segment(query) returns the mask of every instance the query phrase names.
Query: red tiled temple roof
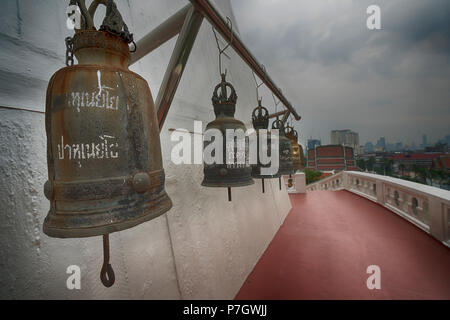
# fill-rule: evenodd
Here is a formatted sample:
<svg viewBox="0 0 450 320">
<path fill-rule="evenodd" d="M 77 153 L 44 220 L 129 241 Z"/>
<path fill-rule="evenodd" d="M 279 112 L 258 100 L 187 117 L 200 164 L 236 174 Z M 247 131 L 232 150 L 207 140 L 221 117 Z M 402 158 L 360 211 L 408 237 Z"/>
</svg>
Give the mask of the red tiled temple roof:
<svg viewBox="0 0 450 320">
<path fill-rule="evenodd" d="M 351 148 L 347 147 L 345 149 L 345 157 L 348 158 L 352 159 L 353 157 L 353 150 Z"/>
<path fill-rule="evenodd" d="M 448 157 L 442 157 L 440 158 L 444 165 L 446 169 L 449 169 L 450 167 L 450 156 L 446 156 Z"/>
<path fill-rule="evenodd" d="M 329 156 L 338 157 L 343 157 L 343 151 L 341 146 L 318 146 L 317 148 L 316 146 L 317 157 Z"/>
<path fill-rule="evenodd" d="M 341 158 L 321 158 L 317 160 L 317 162 L 319 165 L 322 164 L 343 164 L 343 159 Z"/>
<path fill-rule="evenodd" d="M 320 170 L 329 170 L 340 169 L 344 169 L 345 167 L 343 163 L 341 164 L 328 164 L 320 165 L 319 163 L 318 168 Z"/>
</svg>

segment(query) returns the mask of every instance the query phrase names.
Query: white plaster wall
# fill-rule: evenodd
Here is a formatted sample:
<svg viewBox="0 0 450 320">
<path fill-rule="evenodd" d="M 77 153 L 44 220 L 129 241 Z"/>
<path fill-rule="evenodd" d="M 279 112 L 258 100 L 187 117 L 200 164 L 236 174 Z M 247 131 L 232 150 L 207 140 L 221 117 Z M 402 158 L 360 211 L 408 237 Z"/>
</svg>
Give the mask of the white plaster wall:
<svg viewBox="0 0 450 320">
<path fill-rule="evenodd" d="M 285 189 L 279 190 L 277 180 L 266 181 L 266 194 L 261 194 L 261 180 L 251 187 L 232 189 L 233 202 L 228 203 L 225 189 L 205 188 L 200 186 L 203 174 L 201 165 L 175 165 L 170 161 L 171 143 L 169 128 L 193 129 L 193 120 L 202 120 L 204 125 L 214 118 L 211 102 L 212 91 L 218 80 L 217 51 L 210 24 L 204 21 L 161 135 L 167 190 L 174 204 L 173 208 L 165 215 L 136 227 L 111 235 L 111 260 L 116 276 L 116 285 L 107 289 L 102 286 L 99 275 L 103 257 L 101 237 L 82 239 L 52 239 L 42 233 L 42 224 L 48 209 L 48 202 L 43 194 L 43 185 L 47 178 L 44 114 L 45 92 L 48 80 L 55 71 L 64 66 L 65 49 L 64 38 L 72 34 L 65 26 L 65 1 L 53 0 L 2 0 L 0 15 L 0 193 L 0 298 L 55 298 L 72 299 L 85 298 L 106 299 L 110 298 L 177 299 L 232 299 L 285 218 L 291 206 Z M 131 1 L 115 0 L 130 29 L 137 40 L 187 3 L 181 0 L 135 0 Z M 238 96 L 236 117 L 248 124 L 252 110 L 255 106 L 255 93 L 251 70 L 230 50 L 231 61 L 224 59 L 224 65 L 228 70 L 228 80 L 234 83 Z M 157 95 L 175 40 L 174 38 L 131 68 L 148 80 L 154 99 Z M 67 290 L 66 285 L 66 267 L 72 264 L 80 265 L 82 274 L 81 290 Z M 229 0 L 221 0 L 215 2 L 223 14 L 234 20 Z M 104 12 L 103 8 L 95 15 L 98 26 Z M 9 109 L 4 107 L 22 108 L 27 110 Z"/>
</svg>

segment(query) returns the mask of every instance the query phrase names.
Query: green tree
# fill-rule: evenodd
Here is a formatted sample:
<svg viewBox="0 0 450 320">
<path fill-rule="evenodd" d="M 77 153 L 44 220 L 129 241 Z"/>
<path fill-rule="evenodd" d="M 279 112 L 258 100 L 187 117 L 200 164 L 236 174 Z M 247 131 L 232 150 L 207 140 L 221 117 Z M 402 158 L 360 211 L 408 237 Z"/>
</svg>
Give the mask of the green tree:
<svg viewBox="0 0 450 320">
<path fill-rule="evenodd" d="M 375 158 L 376 157 L 371 156 L 366 163 L 366 167 L 369 171 L 373 171 L 374 170 Z"/>
<path fill-rule="evenodd" d="M 415 164 L 414 164 L 412 168 L 418 181 L 424 184 L 427 184 L 427 171 L 426 169 Z"/>
<path fill-rule="evenodd" d="M 384 158 L 383 161 L 383 170 L 385 175 L 392 176 L 392 170 L 393 160 L 388 159 Z"/>
<path fill-rule="evenodd" d="M 401 176 L 404 176 L 404 171 L 406 167 L 404 163 L 401 163 L 399 166 L 400 171 L 401 169 Z"/>
<path fill-rule="evenodd" d="M 443 170 L 441 169 L 432 168 L 431 170 L 430 168 L 430 173 L 432 177 L 432 179 L 434 179 L 438 182 L 440 189 L 445 183 L 445 181 L 449 179 L 450 175 Z"/>
<path fill-rule="evenodd" d="M 364 159 L 360 159 L 357 161 L 357 165 L 360 169 L 365 170 L 366 170 L 367 166 L 366 168 L 366 161 Z"/>
<path fill-rule="evenodd" d="M 320 171 L 317 171 L 306 168 L 304 171 L 306 180 L 306 184 L 310 184 L 315 182 L 319 180 L 322 174 Z"/>
</svg>

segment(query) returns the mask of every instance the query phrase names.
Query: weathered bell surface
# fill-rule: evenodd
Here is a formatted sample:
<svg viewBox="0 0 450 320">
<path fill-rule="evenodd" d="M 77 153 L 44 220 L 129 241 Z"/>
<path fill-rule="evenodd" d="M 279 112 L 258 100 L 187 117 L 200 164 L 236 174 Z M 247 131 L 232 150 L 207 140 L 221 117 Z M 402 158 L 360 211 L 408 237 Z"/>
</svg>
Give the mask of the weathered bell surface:
<svg viewBox="0 0 450 320">
<path fill-rule="evenodd" d="M 73 37 L 73 50 L 79 64 L 60 69 L 52 77 L 48 86 L 46 102 L 46 122 L 48 169 L 49 180 L 44 189 L 50 203 L 50 210 L 44 222 L 43 232 L 52 237 L 85 237 L 105 234 L 129 228 L 154 218 L 169 210 L 172 204 L 165 191 L 159 131 L 153 100 L 147 82 L 140 76 L 128 70 L 129 50 L 127 42 L 122 38 L 107 32 L 91 30 L 81 30 Z"/>
<path fill-rule="evenodd" d="M 201 186 L 212 187 L 238 187 L 252 185 L 254 182 L 251 176 L 251 168 L 249 164 L 249 156 L 248 152 L 249 146 L 248 137 L 245 137 L 245 147 L 244 154 L 238 154 L 241 152 L 238 147 L 238 140 L 226 141 L 227 133 L 227 129 L 236 131 L 241 129 L 245 134 L 246 130 L 245 124 L 234 118 L 237 96 L 234 88 L 230 83 L 225 81 L 225 74 L 222 74 L 222 82 L 216 86 L 213 93 L 212 101 L 216 118 L 215 120 L 207 124 L 205 132 L 211 129 L 216 129 L 221 132 L 223 140 L 223 160 L 210 164 L 204 163 L 204 179 Z M 234 150 L 232 160 L 227 152 L 227 144 L 231 145 L 230 150 Z M 204 140 L 204 150 L 214 141 Z M 231 90 L 227 96 L 227 88 Z M 238 159 L 244 159 L 243 163 Z"/>
<path fill-rule="evenodd" d="M 295 171 L 304 169 L 303 162 L 303 151 L 301 145 L 298 144 L 298 132 L 291 127 L 292 126 L 287 126 L 286 129 L 286 137 L 290 140 L 292 148 L 292 158 L 294 172 Z"/>
<path fill-rule="evenodd" d="M 270 154 L 271 146 L 271 138 L 270 131 L 268 131 L 269 119 L 269 113 L 267 109 L 261 105 L 261 100 L 258 100 L 258 107 L 255 108 L 252 113 L 252 120 L 253 126 L 256 132 L 257 140 L 257 163 L 252 166 L 252 178 L 263 179 L 276 178 L 280 177 L 279 171 L 272 175 L 268 175 L 262 174 L 261 169 L 270 167 L 270 163 L 266 164 L 262 164 L 260 160 L 260 146 L 261 133 L 265 130 L 267 134 L 267 148 L 262 151 Z"/>
<path fill-rule="evenodd" d="M 284 123 L 280 120 L 276 119 L 272 124 L 272 129 L 278 129 L 279 131 L 279 175 L 289 175 L 294 173 L 293 167 L 292 156 L 292 148 L 290 140 L 286 137 Z"/>
</svg>

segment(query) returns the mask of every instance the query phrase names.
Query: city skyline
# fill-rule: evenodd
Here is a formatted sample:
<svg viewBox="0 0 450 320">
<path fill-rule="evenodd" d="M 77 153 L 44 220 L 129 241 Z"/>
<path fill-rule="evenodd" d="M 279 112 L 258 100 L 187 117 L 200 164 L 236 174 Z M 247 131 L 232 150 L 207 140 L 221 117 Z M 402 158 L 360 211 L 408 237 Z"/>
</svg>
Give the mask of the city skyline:
<svg viewBox="0 0 450 320">
<path fill-rule="evenodd" d="M 403 146 L 411 146 L 415 145 L 417 147 L 421 146 L 423 137 L 425 134 L 427 142 L 426 146 L 432 146 L 441 141 L 446 139 L 450 134 L 450 130 L 447 134 L 443 134 L 442 136 L 435 139 L 436 140 L 431 140 L 426 133 L 420 134 L 420 140 L 414 141 L 403 141 L 399 139 L 389 139 L 384 136 L 379 136 L 373 140 L 365 141 L 360 139 L 359 145 L 362 146 L 370 142 L 375 146 L 380 138 L 385 138 L 386 145 L 393 144 L 402 143 Z M 320 140 L 323 145 L 332 144 L 331 142 L 330 133 L 333 131 L 350 130 L 355 131 L 347 128 L 348 129 L 336 129 L 330 130 L 328 134 L 325 139 L 323 137 L 313 136 L 309 136 L 305 137 L 305 146 L 308 140 Z M 359 134 L 359 132 L 355 132 Z"/>
<path fill-rule="evenodd" d="M 447 135 L 450 121 L 450 66 L 449 62 L 450 52 L 450 2 L 443 0 L 427 2 L 416 0 L 380 1 L 375 2 L 381 9 L 381 30 L 369 30 L 366 26 L 367 8 L 373 1 L 355 1 L 345 0 L 337 2 L 298 0 L 263 1 L 253 0 L 242 1 L 232 0 L 239 31 L 242 38 L 270 73 L 275 81 L 285 88 L 283 92 L 302 117 L 300 122 L 293 122 L 305 142 L 309 137 L 321 139 L 323 144 L 330 143 L 329 132 L 336 129 L 349 129 L 360 133 L 360 142 L 375 141 L 383 135 L 387 141 L 421 144 L 422 135 L 426 134 L 430 143 Z M 264 102 L 273 109 L 272 98 L 266 89 L 261 87 Z"/>
</svg>

